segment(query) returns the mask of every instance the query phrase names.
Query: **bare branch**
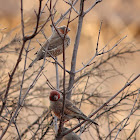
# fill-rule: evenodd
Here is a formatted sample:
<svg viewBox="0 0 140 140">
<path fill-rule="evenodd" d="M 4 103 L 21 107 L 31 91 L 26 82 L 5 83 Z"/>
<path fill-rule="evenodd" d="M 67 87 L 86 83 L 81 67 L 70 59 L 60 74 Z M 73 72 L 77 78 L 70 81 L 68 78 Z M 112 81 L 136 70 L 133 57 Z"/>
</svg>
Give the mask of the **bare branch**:
<svg viewBox="0 0 140 140">
<path fill-rule="evenodd" d="M 80 69 L 74 72 L 77 73 L 81 71 L 88 66 L 89 66 L 93 59 L 95 59 L 95 57 L 98 57 L 96 56 L 101 55 L 109 52 L 115 48 L 117 46 L 118 46 L 119 43 L 124 40 L 127 36 L 124 37 L 117 42 L 112 48 L 106 51 L 103 50 L 108 46 L 103 47 L 98 53 L 94 53 L 96 54 L 86 63 L 88 64 L 83 65 L 85 66 Z M 99 52 L 100 52 L 100 53 L 99 54 Z"/>
<path fill-rule="evenodd" d="M 62 15 L 61 16 L 55 23 L 55 25 L 59 24 L 65 17 L 70 11 L 71 9 L 71 7 Z M 74 1 L 72 6 L 73 6 L 79 1 L 77 0 Z"/>
<path fill-rule="evenodd" d="M 84 16 L 94 8 L 98 3 L 102 2 L 102 0 L 96 0 L 94 4 L 88 9 L 83 13 L 83 17 Z"/>
<path fill-rule="evenodd" d="M 100 111 L 100 110 L 106 106 L 108 106 L 106 105 L 110 102 L 118 95 L 125 89 L 129 86 L 136 80 L 140 77 L 140 74 L 139 74 L 129 82 L 120 90 L 113 96 L 102 105 L 95 111 L 90 115 L 89 114 L 89 118 L 90 118 Z M 85 121 L 83 121 L 68 131 L 64 133 L 63 132 L 63 136 L 71 132 L 83 124 Z"/>
<path fill-rule="evenodd" d="M 84 4 L 84 0 L 81 0 L 80 3 L 80 9 L 79 14 L 80 12 L 78 23 L 78 27 L 76 35 L 75 44 L 74 45 L 73 54 L 71 62 L 71 73 L 73 73 L 73 74 L 70 75 L 69 83 L 67 97 L 69 100 L 71 97 L 71 90 L 73 86 L 75 74 L 74 73 L 75 73 L 76 61 L 78 49 L 79 44 L 80 40 L 81 33 L 83 21 L 83 12 Z"/>
</svg>

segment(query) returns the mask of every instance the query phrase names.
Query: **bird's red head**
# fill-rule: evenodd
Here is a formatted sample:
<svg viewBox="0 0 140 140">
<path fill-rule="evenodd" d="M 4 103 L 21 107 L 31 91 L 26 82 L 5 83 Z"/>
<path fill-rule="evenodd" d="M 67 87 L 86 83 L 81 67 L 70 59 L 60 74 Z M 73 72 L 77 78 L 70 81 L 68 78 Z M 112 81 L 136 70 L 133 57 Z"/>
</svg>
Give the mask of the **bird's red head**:
<svg viewBox="0 0 140 140">
<path fill-rule="evenodd" d="M 57 101 L 60 97 L 60 96 L 59 92 L 58 92 L 54 90 L 53 89 L 50 93 L 50 97 L 49 95 L 50 101 Z"/>
</svg>

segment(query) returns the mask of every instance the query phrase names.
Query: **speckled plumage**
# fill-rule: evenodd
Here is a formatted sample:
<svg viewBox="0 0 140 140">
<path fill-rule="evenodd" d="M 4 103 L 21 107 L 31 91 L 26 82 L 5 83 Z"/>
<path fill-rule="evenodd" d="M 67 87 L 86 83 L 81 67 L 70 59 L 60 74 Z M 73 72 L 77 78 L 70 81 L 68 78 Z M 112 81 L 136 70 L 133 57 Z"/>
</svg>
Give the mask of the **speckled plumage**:
<svg viewBox="0 0 140 140">
<path fill-rule="evenodd" d="M 66 33 L 66 29 L 67 29 L 66 26 L 62 26 L 56 29 L 58 30 L 56 32 L 55 28 L 52 34 L 40 49 L 39 51 L 34 54 L 38 55 L 36 57 L 29 66 L 29 67 L 33 67 L 31 66 L 37 61 L 42 59 L 46 56 L 47 57 L 51 57 L 51 56 L 55 57 L 59 55 L 63 52 L 63 43 L 65 48 L 66 49 L 70 44 L 70 38 L 67 34 L 68 32 L 70 31 L 69 27 Z M 65 32 L 66 34 L 66 36 L 65 34 Z"/>
<path fill-rule="evenodd" d="M 70 100 L 66 99 L 65 102 L 64 114 L 64 118 L 65 120 L 69 120 L 73 118 L 81 119 L 84 120 L 89 121 L 97 125 L 98 125 L 98 124 L 90 119 L 77 108 Z M 50 92 L 50 107 L 51 109 L 58 118 L 61 118 L 62 109 L 63 103 L 63 99 L 58 92 L 53 90 L 53 91 Z"/>
</svg>

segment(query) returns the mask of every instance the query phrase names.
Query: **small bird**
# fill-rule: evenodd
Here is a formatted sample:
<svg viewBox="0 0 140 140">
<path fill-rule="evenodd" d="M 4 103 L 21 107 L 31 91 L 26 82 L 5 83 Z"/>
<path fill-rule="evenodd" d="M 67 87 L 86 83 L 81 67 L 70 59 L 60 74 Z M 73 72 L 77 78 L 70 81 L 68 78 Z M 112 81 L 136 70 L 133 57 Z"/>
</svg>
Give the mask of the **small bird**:
<svg viewBox="0 0 140 140">
<path fill-rule="evenodd" d="M 29 66 L 30 67 L 32 67 L 35 62 L 39 60 L 44 59 L 45 55 L 47 57 L 51 57 L 51 56 L 55 57 L 59 55 L 63 52 L 63 44 L 65 48 L 66 49 L 70 44 L 70 37 L 66 34 L 71 30 L 65 26 L 60 26 L 62 27 L 56 27 L 56 30 L 54 27 L 54 30 L 52 34 L 40 49 L 39 51 L 34 54 L 38 55 L 36 57 Z"/>
<path fill-rule="evenodd" d="M 62 138 L 61 140 L 81 140 L 81 139 L 75 132 L 71 132 L 69 133 L 63 137 Z M 67 132 L 69 129 L 65 127 L 63 127 L 62 130 L 63 134 L 66 130 Z M 56 139 L 55 138 L 55 140 L 56 140 Z"/>
<path fill-rule="evenodd" d="M 78 109 L 70 100 L 66 99 L 65 101 L 64 116 L 64 120 L 66 120 L 66 121 L 71 119 L 74 118 L 80 119 L 83 120 L 89 121 L 95 124 L 95 125 L 99 125 L 97 123 L 93 121 L 84 114 L 81 112 L 82 111 Z M 50 108 L 59 119 L 61 118 L 63 103 L 63 97 L 60 97 L 60 93 L 54 90 L 53 89 L 50 93 L 49 100 L 50 98 Z"/>
</svg>

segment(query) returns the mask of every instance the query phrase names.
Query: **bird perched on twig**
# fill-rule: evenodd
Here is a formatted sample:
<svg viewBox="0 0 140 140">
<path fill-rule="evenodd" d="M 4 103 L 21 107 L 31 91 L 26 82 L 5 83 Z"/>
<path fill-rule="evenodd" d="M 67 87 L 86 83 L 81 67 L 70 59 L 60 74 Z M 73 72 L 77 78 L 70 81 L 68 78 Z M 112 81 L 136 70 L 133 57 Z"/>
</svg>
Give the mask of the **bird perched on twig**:
<svg viewBox="0 0 140 140">
<path fill-rule="evenodd" d="M 51 57 L 51 56 L 55 57 L 59 55 L 63 52 L 63 44 L 65 49 L 69 46 L 70 42 L 70 37 L 66 34 L 71 30 L 65 26 L 60 26 L 62 27 L 58 27 L 54 28 L 54 30 L 52 34 L 40 49 L 39 51 L 34 54 L 38 55 L 36 57 L 29 66 L 30 67 L 32 67 L 35 62 L 39 60 L 44 59 L 45 55 L 47 57 Z"/>
<path fill-rule="evenodd" d="M 83 120 L 89 121 L 97 125 L 98 125 L 97 123 L 93 121 L 84 114 L 81 112 L 82 111 L 78 109 L 70 100 L 66 99 L 65 101 L 64 116 L 64 120 L 66 120 L 66 121 L 71 119 L 74 118 L 80 119 Z M 63 99 L 64 98 L 60 97 L 60 93 L 54 90 L 53 89 L 50 93 L 49 100 L 50 98 L 50 108 L 59 119 L 61 118 L 63 103 Z"/>
</svg>

